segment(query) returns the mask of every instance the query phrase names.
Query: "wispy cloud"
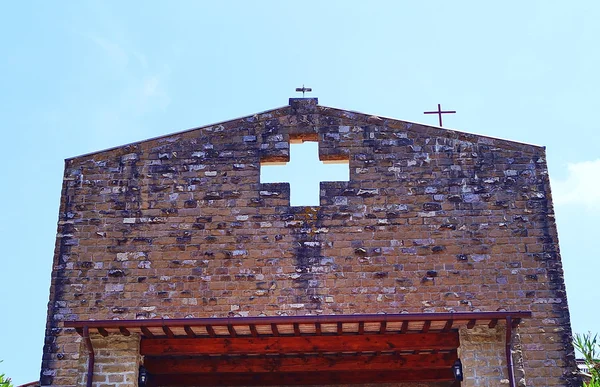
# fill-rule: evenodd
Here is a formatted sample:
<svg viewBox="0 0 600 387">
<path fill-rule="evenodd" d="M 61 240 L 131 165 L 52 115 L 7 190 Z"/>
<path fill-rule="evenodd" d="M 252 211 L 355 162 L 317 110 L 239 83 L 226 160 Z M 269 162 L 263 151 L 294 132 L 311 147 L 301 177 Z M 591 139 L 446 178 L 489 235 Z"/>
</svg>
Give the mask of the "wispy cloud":
<svg viewBox="0 0 600 387">
<path fill-rule="evenodd" d="M 600 211 L 600 159 L 568 164 L 568 174 L 566 178 L 562 180 L 552 179 L 552 185 L 554 204 L 558 206 L 574 205 L 586 208 L 587 210 Z"/>
<path fill-rule="evenodd" d="M 120 88 L 113 91 L 117 94 L 112 100 L 119 103 L 115 106 L 111 106 L 115 111 L 125 115 L 142 115 L 150 111 L 158 109 L 163 110 L 170 104 L 171 99 L 167 90 L 168 79 L 170 75 L 170 67 L 164 63 L 154 63 L 148 60 L 145 54 L 128 44 L 126 39 L 114 40 L 101 36 L 88 35 L 98 48 L 111 68 L 104 71 L 111 71 L 121 82 Z"/>
<path fill-rule="evenodd" d="M 167 91 L 166 80 L 169 76 L 170 71 L 166 68 L 161 71 L 146 75 L 138 79 L 132 80 L 129 89 L 122 94 L 122 103 L 127 105 L 135 114 L 143 114 L 156 109 L 164 110 L 170 103 L 171 99 Z"/>
<path fill-rule="evenodd" d="M 103 51 L 104 55 L 108 57 L 109 61 L 119 68 L 124 69 L 126 68 L 129 62 L 129 56 L 122 46 L 114 42 L 102 37 L 96 36 L 91 36 L 90 39 Z"/>
</svg>

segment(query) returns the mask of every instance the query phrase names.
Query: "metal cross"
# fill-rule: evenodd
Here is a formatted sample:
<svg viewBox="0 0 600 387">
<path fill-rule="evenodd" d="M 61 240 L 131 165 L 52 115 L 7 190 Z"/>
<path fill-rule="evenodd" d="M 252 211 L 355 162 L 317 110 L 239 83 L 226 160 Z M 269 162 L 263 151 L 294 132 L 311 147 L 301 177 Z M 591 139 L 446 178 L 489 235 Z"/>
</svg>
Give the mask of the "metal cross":
<svg viewBox="0 0 600 387">
<path fill-rule="evenodd" d="M 305 92 L 312 92 L 312 88 L 306 88 L 303 84 L 303 87 L 301 88 L 296 88 L 296 92 L 302 92 L 303 94 L 303 99 L 304 97 Z"/>
<path fill-rule="evenodd" d="M 457 112 L 455 111 L 442 111 L 441 108 L 441 104 L 438 104 L 438 110 L 436 111 L 424 112 L 424 114 L 438 114 L 439 118 L 439 126 L 442 127 L 442 114 L 452 114 Z"/>
</svg>

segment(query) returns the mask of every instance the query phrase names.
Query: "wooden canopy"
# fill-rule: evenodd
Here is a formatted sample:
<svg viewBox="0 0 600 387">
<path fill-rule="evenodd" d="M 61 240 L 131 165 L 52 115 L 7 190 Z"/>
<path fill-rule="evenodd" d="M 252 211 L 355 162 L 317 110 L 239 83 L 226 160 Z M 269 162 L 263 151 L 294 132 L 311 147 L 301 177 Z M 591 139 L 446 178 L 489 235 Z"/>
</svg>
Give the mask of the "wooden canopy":
<svg viewBox="0 0 600 387">
<path fill-rule="evenodd" d="M 74 328 L 85 337 L 87 332 L 97 332 L 104 337 L 110 334 L 141 335 L 140 351 L 144 358 L 144 364 L 153 386 L 267 385 L 310 385 L 370 383 L 386 383 L 402 381 L 437 382 L 454 382 L 452 367 L 458 358 L 457 351 L 459 344 L 458 327 L 465 326 L 470 329 L 477 325 L 495 326 L 500 323 L 506 323 L 515 328 L 523 318 L 531 317 L 531 312 L 472 312 L 468 313 L 383 314 L 215 318 L 141 320 L 68 321 L 64 326 Z"/>
</svg>

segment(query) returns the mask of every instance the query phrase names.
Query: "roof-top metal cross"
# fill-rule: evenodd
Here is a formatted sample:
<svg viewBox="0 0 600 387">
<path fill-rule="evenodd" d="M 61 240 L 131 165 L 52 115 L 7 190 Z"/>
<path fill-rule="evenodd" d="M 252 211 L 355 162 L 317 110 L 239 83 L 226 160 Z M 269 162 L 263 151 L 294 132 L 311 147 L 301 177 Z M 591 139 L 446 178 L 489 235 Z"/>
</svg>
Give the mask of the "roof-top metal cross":
<svg viewBox="0 0 600 387">
<path fill-rule="evenodd" d="M 296 92 L 302 92 L 303 94 L 303 99 L 304 97 L 305 92 L 312 92 L 312 88 L 308 88 L 303 85 L 303 87 L 301 88 L 296 88 Z"/>
<path fill-rule="evenodd" d="M 441 104 L 438 104 L 438 110 L 436 111 L 424 112 L 424 114 L 438 114 L 439 118 L 439 126 L 442 127 L 442 114 L 453 114 L 457 112 L 455 111 L 442 111 L 441 108 Z"/>
</svg>

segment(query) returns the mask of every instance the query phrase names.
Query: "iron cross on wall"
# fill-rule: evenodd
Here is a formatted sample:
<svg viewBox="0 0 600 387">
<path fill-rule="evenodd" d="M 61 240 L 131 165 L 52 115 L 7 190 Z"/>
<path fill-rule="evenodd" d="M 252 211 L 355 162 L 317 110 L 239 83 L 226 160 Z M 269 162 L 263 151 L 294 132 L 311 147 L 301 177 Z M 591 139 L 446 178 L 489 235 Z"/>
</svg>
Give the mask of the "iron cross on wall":
<svg viewBox="0 0 600 387">
<path fill-rule="evenodd" d="M 442 127 L 442 114 L 453 114 L 457 112 L 455 111 L 442 111 L 441 108 L 441 104 L 438 104 L 438 109 L 439 110 L 435 111 L 424 112 L 424 114 L 438 114 L 439 120 L 439 126 Z"/>
<path fill-rule="evenodd" d="M 312 92 L 312 88 L 308 88 L 303 85 L 302 88 L 296 88 L 296 92 L 302 92 L 303 96 L 304 99 L 304 97 L 305 92 Z"/>
</svg>

